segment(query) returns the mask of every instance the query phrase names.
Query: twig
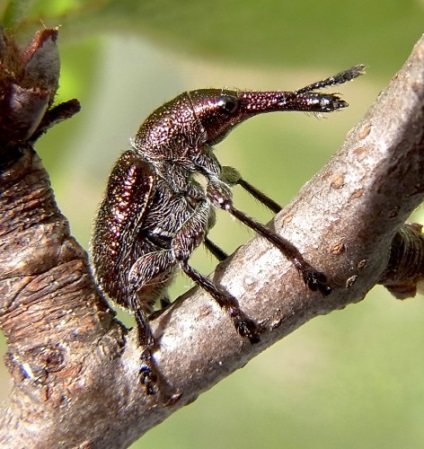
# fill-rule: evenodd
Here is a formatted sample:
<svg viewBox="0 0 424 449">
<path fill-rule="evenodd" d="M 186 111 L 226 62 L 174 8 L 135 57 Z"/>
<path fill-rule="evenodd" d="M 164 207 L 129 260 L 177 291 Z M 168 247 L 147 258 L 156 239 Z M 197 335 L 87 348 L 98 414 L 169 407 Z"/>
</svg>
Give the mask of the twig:
<svg viewBox="0 0 424 449">
<path fill-rule="evenodd" d="M 326 273 L 334 290 L 328 298 L 308 291 L 292 266 L 273 248 L 262 239 L 256 238 L 219 266 L 212 278 L 239 299 L 242 310 L 265 329 L 259 344 L 253 345 L 238 335 L 230 319 L 207 294 L 198 289 L 187 293 L 151 323 L 160 346 L 154 356 L 170 392 L 181 392 L 180 401 L 168 406 L 160 395 L 147 396 L 138 383 L 139 351 L 134 330 L 128 333 L 113 318 L 108 306 L 97 293 L 89 272 L 85 254 L 69 234 L 67 223 L 57 210 L 47 176 L 29 144 L 20 144 L 17 162 L 4 164 L 0 172 L 0 271 L 1 325 L 8 339 L 8 365 L 14 380 L 9 405 L 1 417 L 0 444 L 9 448 L 34 447 L 123 448 L 259 353 L 312 318 L 360 301 L 377 282 L 389 279 L 397 267 L 388 266 L 393 240 L 414 208 L 422 202 L 424 190 L 424 39 L 420 39 L 407 62 L 357 127 L 349 133 L 345 144 L 326 166 L 302 189 L 297 197 L 273 222 L 274 228 L 297 246 L 314 267 Z"/>
</svg>

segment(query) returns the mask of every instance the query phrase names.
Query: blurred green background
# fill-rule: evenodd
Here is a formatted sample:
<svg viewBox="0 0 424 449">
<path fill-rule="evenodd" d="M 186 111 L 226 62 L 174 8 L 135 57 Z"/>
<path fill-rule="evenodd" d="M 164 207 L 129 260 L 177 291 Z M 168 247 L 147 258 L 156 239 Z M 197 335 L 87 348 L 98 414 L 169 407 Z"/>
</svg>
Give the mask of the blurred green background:
<svg viewBox="0 0 424 449">
<path fill-rule="evenodd" d="M 380 91 L 402 65 L 424 29 L 424 4 L 423 0 L 356 1 L 213 0 L 35 1 L 0 1 L 0 16 L 3 26 L 12 28 L 23 43 L 36 28 L 61 25 L 59 42 L 62 60 L 61 88 L 56 101 L 79 97 L 84 108 L 75 118 L 56 127 L 37 143 L 37 150 L 50 173 L 60 208 L 69 219 L 74 236 L 87 248 L 93 219 L 113 162 L 124 149 L 142 121 L 153 109 L 185 90 L 207 87 L 225 87 L 247 89 L 295 89 L 358 63 L 366 63 L 368 75 L 338 88 L 352 107 L 321 119 L 301 113 L 274 114 L 256 118 L 236 129 L 216 150 L 221 163 L 237 167 L 245 177 L 282 204 L 289 202 L 303 184 L 331 157 L 343 140 L 347 131 L 361 118 Z M 148 433 L 131 448 L 148 447 L 159 449 L 260 448 L 419 448 L 424 440 L 424 305 L 421 297 L 402 302 L 394 300 L 383 288 L 377 287 L 358 305 L 313 320 Z M 211 232 L 214 240 L 230 252 L 252 237 L 242 226 L 220 213 L 218 226 Z M 242 209 L 266 222 L 272 215 L 235 188 L 235 200 Z M 193 264 L 205 274 L 213 270 L 214 261 L 201 250 L 195 254 Z M 190 287 L 189 280 L 180 277 L 171 291 L 173 298 Z M 8 374 L 2 365 L 0 393 L 5 398 L 9 387 Z M 424 221 L 418 210 L 414 220 Z M 122 316 L 131 325 L 131 317 Z"/>
</svg>

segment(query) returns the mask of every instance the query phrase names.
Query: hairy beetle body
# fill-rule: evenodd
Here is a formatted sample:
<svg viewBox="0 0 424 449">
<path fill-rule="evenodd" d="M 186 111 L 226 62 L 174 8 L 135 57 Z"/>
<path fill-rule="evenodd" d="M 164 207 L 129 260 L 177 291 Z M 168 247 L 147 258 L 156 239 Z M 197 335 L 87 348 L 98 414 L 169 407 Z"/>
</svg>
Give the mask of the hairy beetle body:
<svg viewBox="0 0 424 449">
<path fill-rule="evenodd" d="M 258 114 L 279 111 L 330 112 L 348 106 L 338 95 L 315 92 L 319 88 L 346 82 L 363 73 L 363 66 L 358 66 L 293 92 L 242 92 L 205 89 L 184 93 L 154 111 L 142 125 L 132 143 L 132 147 L 119 158 L 109 179 L 107 190 L 96 220 L 92 245 L 92 257 L 95 275 L 100 287 L 112 300 L 134 311 L 138 327 L 140 344 L 143 348 L 141 374 L 141 380 L 150 394 L 156 391 L 156 376 L 151 355 L 154 342 L 146 317 L 157 300 L 166 301 L 166 290 L 178 266 L 195 282 L 203 288 L 227 311 L 240 335 L 249 338 L 252 343 L 257 342 L 261 331 L 240 309 L 236 298 L 193 269 L 188 262 L 193 250 L 202 243 L 219 259 L 225 258 L 225 253 L 206 237 L 215 220 L 214 207 L 224 209 L 279 248 L 299 272 L 307 286 L 326 295 L 331 292 L 324 274 L 314 269 L 291 243 L 237 209 L 232 202 L 231 186 L 239 184 L 276 213 L 280 207 L 244 180 L 236 170 L 229 167 L 221 167 L 213 152 L 213 145 L 219 142 L 238 124 Z M 205 181 L 205 188 L 195 181 L 194 175 L 202 175 Z"/>
</svg>

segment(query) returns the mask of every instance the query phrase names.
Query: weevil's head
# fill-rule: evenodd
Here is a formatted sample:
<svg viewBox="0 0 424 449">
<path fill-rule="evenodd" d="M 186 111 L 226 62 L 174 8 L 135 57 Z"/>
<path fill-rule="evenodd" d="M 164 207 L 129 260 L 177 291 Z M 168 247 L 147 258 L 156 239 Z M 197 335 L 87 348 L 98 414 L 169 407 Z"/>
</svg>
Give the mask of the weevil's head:
<svg viewBox="0 0 424 449">
<path fill-rule="evenodd" d="M 238 92 L 219 89 L 202 89 L 189 92 L 186 95 L 190 102 L 192 110 L 196 120 L 200 127 L 204 132 L 206 143 L 211 144 L 219 142 L 238 124 L 247 119 L 245 106 L 241 100 Z"/>
<path fill-rule="evenodd" d="M 142 125 L 134 142 L 141 152 L 153 160 L 185 160 L 190 157 L 189 152 L 204 147 L 208 147 L 223 140 L 228 133 L 237 125 L 253 116 L 265 113 L 279 111 L 299 111 L 323 113 L 346 107 L 347 103 L 342 100 L 337 95 L 320 93 L 312 90 L 312 85 L 298 91 L 273 91 L 263 92 L 214 89 L 206 89 L 196 90 L 184 93 L 157 109 Z"/>
<path fill-rule="evenodd" d="M 152 113 L 140 128 L 135 140 L 138 147 L 151 159 L 165 159 L 174 160 L 187 158 L 191 149 L 197 149 L 210 146 L 220 141 L 239 123 L 253 115 L 237 91 L 224 91 L 220 89 L 203 89 L 183 93 L 171 101 L 165 104 Z"/>
<path fill-rule="evenodd" d="M 336 94 L 318 92 L 322 88 L 338 85 L 350 81 L 364 73 L 364 65 L 357 65 L 328 78 L 311 84 L 295 91 L 276 91 L 260 92 L 213 89 L 206 89 L 196 90 L 184 93 L 159 108 L 143 123 L 134 141 L 134 145 L 139 152 L 146 155 L 151 159 L 164 160 L 187 159 L 187 155 L 194 149 L 205 147 L 209 148 L 213 144 L 221 141 L 235 126 L 249 118 L 259 114 L 278 111 L 297 111 L 323 113 L 333 112 L 349 105 Z"/>
<path fill-rule="evenodd" d="M 237 125 L 254 116 L 265 113 L 279 111 L 290 110 L 294 93 L 281 91 L 262 92 L 248 91 L 239 91 L 216 89 L 204 89 L 188 92 L 186 94 L 191 104 L 193 112 L 198 122 L 204 130 L 208 144 L 214 144 L 220 142 Z"/>
<path fill-rule="evenodd" d="M 305 92 L 275 91 L 260 92 L 250 91 L 237 91 L 214 89 L 202 89 L 186 93 L 196 118 L 205 132 L 208 144 L 213 144 L 222 140 L 235 126 L 251 117 L 268 112 L 285 111 L 329 112 L 346 107 L 347 103 L 340 99 L 337 95 L 306 91 Z"/>
</svg>

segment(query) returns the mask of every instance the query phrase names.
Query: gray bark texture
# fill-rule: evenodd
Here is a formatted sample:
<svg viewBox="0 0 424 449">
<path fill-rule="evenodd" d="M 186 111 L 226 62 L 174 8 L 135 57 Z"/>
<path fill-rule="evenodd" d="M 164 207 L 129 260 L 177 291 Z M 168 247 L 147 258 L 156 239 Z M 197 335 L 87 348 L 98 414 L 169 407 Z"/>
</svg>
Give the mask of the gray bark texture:
<svg viewBox="0 0 424 449">
<path fill-rule="evenodd" d="M 253 345 L 238 335 L 231 320 L 210 296 L 197 287 L 184 295 L 151 322 L 158 345 L 154 358 L 168 394 L 180 398 L 170 403 L 163 394 L 147 396 L 138 379 L 140 353 L 135 330 L 127 331 L 114 317 L 113 312 L 98 292 L 91 276 L 86 254 L 70 235 L 68 224 L 56 206 L 48 177 L 32 147 L 31 139 L 6 145 L 8 155 L 0 165 L 0 324 L 8 343 L 6 362 L 13 379 L 9 401 L 0 418 L 0 446 L 6 448 L 125 448 L 142 435 L 265 349 L 315 317 L 360 301 L 375 284 L 382 282 L 395 290 L 397 284 L 409 285 L 407 296 L 413 295 L 422 271 L 422 241 L 419 227 L 404 227 L 405 220 L 422 201 L 424 192 L 424 39 L 420 39 L 402 69 L 396 74 L 360 123 L 347 135 L 346 142 L 322 170 L 302 188 L 298 195 L 269 225 L 294 244 L 314 267 L 326 274 L 333 291 L 328 297 L 309 291 L 291 264 L 263 238 L 255 238 L 218 266 L 211 278 L 238 298 L 241 309 L 264 329 L 260 342 Z M 49 127 L 41 122 L 39 135 Z M 400 262 L 407 252 L 409 263 Z M 405 244 L 405 232 L 413 243 Z"/>
</svg>

